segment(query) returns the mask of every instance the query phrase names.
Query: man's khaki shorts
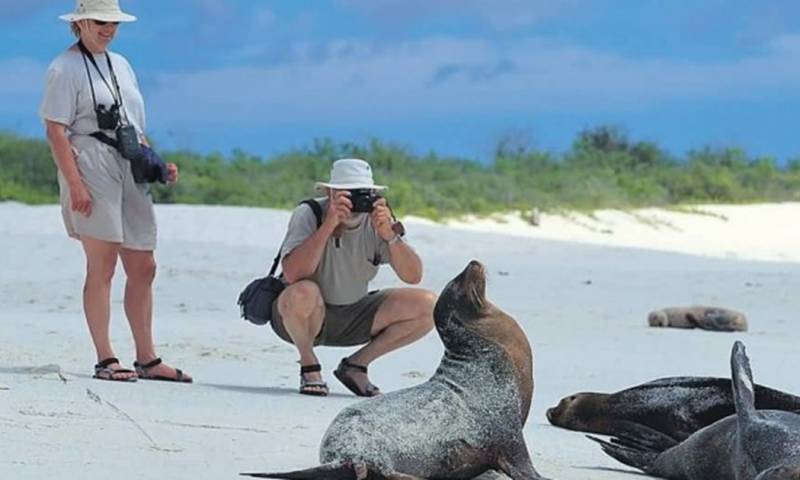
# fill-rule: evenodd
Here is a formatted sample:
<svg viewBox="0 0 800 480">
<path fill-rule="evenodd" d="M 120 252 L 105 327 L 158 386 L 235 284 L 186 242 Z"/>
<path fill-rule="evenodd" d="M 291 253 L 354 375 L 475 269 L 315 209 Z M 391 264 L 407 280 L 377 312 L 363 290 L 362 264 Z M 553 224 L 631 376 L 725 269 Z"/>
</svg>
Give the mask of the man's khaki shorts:
<svg viewBox="0 0 800 480">
<path fill-rule="evenodd" d="M 371 333 L 377 311 L 380 306 L 388 297 L 389 291 L 376 290 L 370 293 L 352 305 L 325 305 L 325 316 L 321 330 L 313 345 L 334 346 L 353 346 L 367 344 L 372 338 Z M 271 325 L 276 334 L 286 342 L 293 343 L 284 326 L 283 321 L 278 310 L 278 300 L 273 303 Z"/>
<path fill-rule="evenodd" d="M 116 150 L 90 137 L 76 136 L 71 139 L 79 172 L 92 198 L 92 210 L 89 218 L 71 209 L 69 188 L 63 175 L 59 171 L 60 200 L 65 227 L 69 236 L 78 239 L 84 236 L 108 242 L 119 243 L 125 248 L 134 250 L 153 251 L 156 246 L 157 229 L 153 205 L 148 184 L 138 184 L 134 182 L 129 161 L 123 158 Z"/>
</svg>

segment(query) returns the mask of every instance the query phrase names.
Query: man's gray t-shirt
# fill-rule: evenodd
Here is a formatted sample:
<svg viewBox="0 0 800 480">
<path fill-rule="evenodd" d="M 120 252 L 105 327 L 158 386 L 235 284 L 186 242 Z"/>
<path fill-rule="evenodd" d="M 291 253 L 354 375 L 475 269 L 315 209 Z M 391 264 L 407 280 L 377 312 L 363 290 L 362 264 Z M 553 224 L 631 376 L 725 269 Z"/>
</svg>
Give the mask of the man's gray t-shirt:
<svg viewBox="0 0 800 480">
<path fill-rule="evenodd" d="M 360 224 L 352 229 L 345 228 L 338 240 L 332 236 L 329 238 L 319 264 L 311 279 L 320 287 L 325 303 L 333 305 L 351 305 L 367 295 L 369 282 L 375 277 L 381 264 L 390 263 L 388 243 L 380 238 L 374 228 L 368 215 L 364 215 Z M 310 206 L 301 203 L 293 212 L 281 250 L 283 257 L 287 256 L 317 230 L 316 218 Z M 328 199 L 317 199 L 322 209 L 324 216 L 327 209 Z"/>
</svg>

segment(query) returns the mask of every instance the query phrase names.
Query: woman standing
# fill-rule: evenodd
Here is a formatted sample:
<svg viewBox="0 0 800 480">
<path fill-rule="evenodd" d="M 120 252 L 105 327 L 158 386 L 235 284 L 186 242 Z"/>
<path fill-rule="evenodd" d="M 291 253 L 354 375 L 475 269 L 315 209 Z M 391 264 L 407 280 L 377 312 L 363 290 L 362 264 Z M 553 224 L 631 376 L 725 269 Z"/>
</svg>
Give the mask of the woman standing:
<svg viewBox="0 0 800 480">
<path fill-rule="evenodd" d="M 133 135 L 135 140 L 146 145 L 144 103 L 133 71 L 125 58 L 108 50 L 121 22 L 135 22 L 135 17 L 122 12 L 117 0 L 77 0 L 75 11 L 59 17 L 68 22 L 78 41 L 55 59 L 48 69 L 46 89 L 39 113 L 46 126 L 46 133 L 58 170 L 63 219 L 68 234 L 82 243 L 87 265 L 83 296 L 84 311 L 97 356 L 94 378 L 118 381 L 134 381 L 138 378 L 190 382 L 192 378 L 180 370 L 168 367 L 156 355 L 152 335 L 152 288 L 156 267 L 153 251 L 156 245 L 156 225 L 151 195 L 147 183 L 135 183 L 129 162 L 116 148 L 97 139 L 98 132 L 110 139 L 119 139 L 121 130 Z M 136 347 L 135 372 L 121 366 L 113 351 L 109 335 L 111 282 L 119 257 L 127 277 L 124 296 L 124 306 Z M 177 165 L 168 164 L 168 183 L 175 183 L 178 177 Z"/>
</svg>

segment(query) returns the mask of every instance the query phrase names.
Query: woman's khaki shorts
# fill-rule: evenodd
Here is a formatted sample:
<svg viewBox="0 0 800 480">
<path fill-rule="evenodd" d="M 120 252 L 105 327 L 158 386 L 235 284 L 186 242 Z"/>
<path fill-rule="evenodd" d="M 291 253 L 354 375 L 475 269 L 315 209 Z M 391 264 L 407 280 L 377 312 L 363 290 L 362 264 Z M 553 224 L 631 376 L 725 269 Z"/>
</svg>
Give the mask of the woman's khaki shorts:
<svg viewBox="0 0 800 480">
<path fill-rule="evenodd" d="M 69 188 L 64 177 L 59 172 L 60 198 L 64 223 L 69 236 L 79 239 L 84 236 L 108 242 L 119 243 L 126 249 L 152 251 L 156 246 L 157 231 L 154 210 L 148 184 L 136 184 L 131 173 L 130 162 L 122 157 L 116 150 L 90 137 L 82 136 L 74 136 L 71 140 L 76 156 L 76 162 L 81 176 L 92 198 L 92 210 L 89 218 L 71 209 Z"/>
<path fill-rule="evenodd" d="M 371 330 L 379 307 L 388 297 L 389 291 L 378 291 L 371 292 L 355 303 L 350 305 L 325 305 L 325 316 L 321 330 L 315 340 L 313 345 L 334 346 L 351 346 L 367 344 L 372 339 Z M 273 303 L 271 325 L 276 334 L 286 342 L 293 343 L 284 326 L 283 321 L 278 310 L 278 300 Z"/>
</svg>

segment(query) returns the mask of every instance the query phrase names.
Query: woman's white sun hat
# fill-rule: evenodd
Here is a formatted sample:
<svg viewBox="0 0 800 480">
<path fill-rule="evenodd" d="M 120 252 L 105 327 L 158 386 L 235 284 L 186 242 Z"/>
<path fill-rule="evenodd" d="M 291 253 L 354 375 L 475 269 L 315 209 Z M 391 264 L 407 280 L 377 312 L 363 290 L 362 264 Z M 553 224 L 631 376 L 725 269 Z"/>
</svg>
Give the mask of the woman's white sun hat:
<svg viewBox="0 0 800 480">
<path fill-rule="evenodd" d="M 329 182 L 318 182 L 314 185 L 316 189 L 330 188 L 343 190 L 365 188 L 380 190 L 386 190 L 387 186 L 377 185 L 374 184 L 371 167 L 366 161 L 359 159 L 348 158 L 336 160 L 333 164 L 331 169 Z"/>
<path fill-rule="evenodd" d="M 123 12 L 120 8 L 118 0 L 76 0 L 75 12 L 59 16 L 60 19 L 69 22 L 74 22 L 86 19 L 90 19 L 107 22 L 131 22 L 136 21 L 136 17 Z"/>
</svg>

